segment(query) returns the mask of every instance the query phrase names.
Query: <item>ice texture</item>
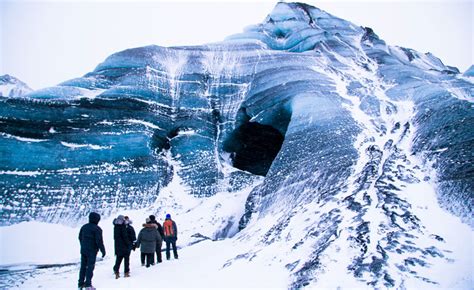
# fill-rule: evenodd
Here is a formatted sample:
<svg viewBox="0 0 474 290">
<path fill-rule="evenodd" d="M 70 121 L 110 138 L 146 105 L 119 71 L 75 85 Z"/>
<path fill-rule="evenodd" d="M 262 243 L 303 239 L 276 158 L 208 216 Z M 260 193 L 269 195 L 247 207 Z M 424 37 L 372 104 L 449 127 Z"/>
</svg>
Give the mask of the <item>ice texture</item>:
<svg viewBox="0 0 474 290">
<path fill-rule="evenodd" d="M 454 259 L 437 224 L 425 213 L 439 205 L 473 228 L 474 136 L 473 84 L 469 72 L 463 75 L 431 54 L 386 44 L 371 28 L 361 27 L 310 6 L 298 3 L 278 3 L 265 21 L 221 42 L 202 46 L 172 47 L 149 46 L 130 49 L 111 55 L 92 72 L 54 87 L 32 92 L 22 98 L 0 98 L 0 192 L 2 224 L 9 224 L 31 219 L 52 222 L 83 219 L 91 209 L 107 215 L 120 209 L 145 208 L 154 202 L 176 173 L 181 179 L 187 194 L 206 199 L 220 192 L 236 192 L 264 176 L 263 180 L 249 194 L 240 223 L 239 239 L 253 244 L 243 257 L 250 261 L 256 256 L 267 256 L 265 249 L 276 248 L 291 278 L 290 288 L 327 285 L 321 278 L 332 270 L 350 274 L 340 285 L 405 288 L 441 285 L 430 265 L 448 265 Z M 467 225 L 462 236 L 470 231 Z"/>
</svg>

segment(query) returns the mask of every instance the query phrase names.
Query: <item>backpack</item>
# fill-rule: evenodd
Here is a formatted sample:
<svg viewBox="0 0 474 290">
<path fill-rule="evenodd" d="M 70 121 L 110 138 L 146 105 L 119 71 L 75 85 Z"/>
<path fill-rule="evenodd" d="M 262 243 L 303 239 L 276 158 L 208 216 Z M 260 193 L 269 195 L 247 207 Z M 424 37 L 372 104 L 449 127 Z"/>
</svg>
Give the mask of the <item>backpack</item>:
<svg viewBox="0 0 474 290">
<path fill-rule="evenodd" d="M 171 236 L 175 236 L 173 225 L 173 221 L 171 220 L 166 220 L 163 224 L 164 231 L 164 235 L 168 237 Z"/>
</svg>

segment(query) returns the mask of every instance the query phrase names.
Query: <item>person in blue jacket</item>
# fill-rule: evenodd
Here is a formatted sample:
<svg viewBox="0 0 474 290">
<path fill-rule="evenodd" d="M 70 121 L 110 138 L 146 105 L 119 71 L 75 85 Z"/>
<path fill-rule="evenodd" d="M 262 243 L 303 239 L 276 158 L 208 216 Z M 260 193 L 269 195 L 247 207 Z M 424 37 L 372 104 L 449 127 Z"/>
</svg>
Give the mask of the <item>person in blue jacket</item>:
<svg viewBox="0 0 474 290">
<path fill-rule="evenodd" d="M 99 250 L 100 250 L 102 254 L 102 258 L 106 255 L 105 246 L 104 248 L 102 230 L 98 225 L 101 217 L 98 213 L 92 212 L 89 215 L 89 222 L 81 227 L 79 234 L 79 238 L 81 249 L 81 265 L 79 275 L 78 287 L 82 289 L 86 287 L 89 289 L 94 289 L 92 286 L 92 282 L 93 272 L 95 267 L 96 257 Z"/>
</svg>

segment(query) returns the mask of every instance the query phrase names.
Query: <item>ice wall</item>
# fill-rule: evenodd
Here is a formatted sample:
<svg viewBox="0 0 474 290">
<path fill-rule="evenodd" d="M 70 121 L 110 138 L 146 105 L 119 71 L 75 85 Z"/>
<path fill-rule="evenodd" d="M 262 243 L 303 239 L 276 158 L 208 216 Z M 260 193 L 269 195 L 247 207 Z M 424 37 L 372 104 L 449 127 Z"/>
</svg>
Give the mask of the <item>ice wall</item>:
<svg viewBox="0 0 474 290">
<path fill-rule="evenodd" d="M 54 87 L 33 92 L 20 98 L 0 98 L 0 157 L 1 217 L 4 224 L 34 219 L 56 222 L 84 217 L 92 209 L 107 215 L 117 209 L 146 207 L 154 201 L 176 172 L 191 195 L 205 198 L 221 191 L 237 191 L 263 174 L 265 180 L 251 191 L 246 204 L 246 214 L 241 218 L 239 239 L 251 243 L 250 249 L 285 247 L 281 261 L 293 278 L 291 288 L 322 283 L 319 277 L 340 263 L 354 282 L 380 287 L 404 287 L 412 277 L 426 286 L 439 283 L 427 270 L 431 264 L 441 265 L 450 261 L 452 255 L 443 245 L 444 239 L 423 212 L 423 203 L 436 193 L 434 207 L 440 205 L 472 227 L 474 175 L 473 87 L 472 80 L 430 54 L 388 45 L 369 28 L 360 27 L 303 3 L 279 3 L 263 22 L 219 43 L 201 46 L 168 48 L 153 46 L 130 49 L 111 55 L 92 72 Z M 325 259 L 329 254 L 338 257 L 337 262 Z"/>
</svg>

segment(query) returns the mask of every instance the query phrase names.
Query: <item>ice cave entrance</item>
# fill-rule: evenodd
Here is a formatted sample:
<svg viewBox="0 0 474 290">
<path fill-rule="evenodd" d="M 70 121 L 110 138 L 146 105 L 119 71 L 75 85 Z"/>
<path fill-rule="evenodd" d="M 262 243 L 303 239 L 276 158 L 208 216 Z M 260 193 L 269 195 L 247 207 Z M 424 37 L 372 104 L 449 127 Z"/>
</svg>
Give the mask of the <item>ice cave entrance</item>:
<svg viewBox="0 0 474 290">
<path fill-rule="evenodd" d="M 232 158 L 233 166 L 239 169 L 258 175 L 266 176 L 266 175 L 269 170 L 271 165 L 281 148 L 284 138 L 280 131 L 269 125 L 265 125 L 254 122 L 247 122 L 236 128 L 236 129 L 225 142 L 224 146 L 224 150 L 232 153 Z"/>
</svg>

